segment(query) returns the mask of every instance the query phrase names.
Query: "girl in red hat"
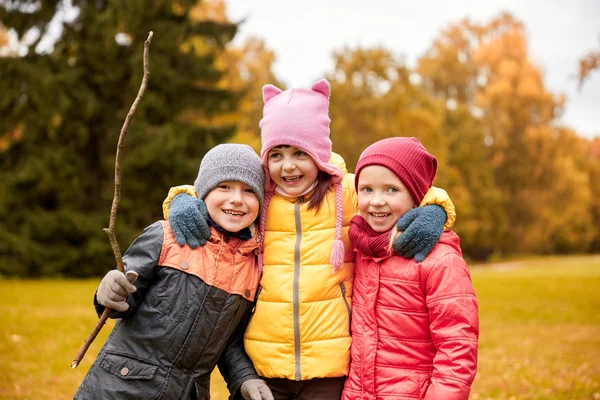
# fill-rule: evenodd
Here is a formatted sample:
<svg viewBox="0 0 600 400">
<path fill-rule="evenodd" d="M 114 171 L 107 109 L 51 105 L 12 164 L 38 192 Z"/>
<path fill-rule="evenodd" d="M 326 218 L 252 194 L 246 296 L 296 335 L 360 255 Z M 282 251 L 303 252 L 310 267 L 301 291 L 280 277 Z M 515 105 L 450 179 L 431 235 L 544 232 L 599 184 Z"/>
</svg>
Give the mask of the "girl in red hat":
<svg viewBox="0 0 600 400">
<path fill-rule="evenodd" d="M 402 234 L 396 224 L 403 215 L 407 221 L 431 186 L 436 175 L 437 161 L 416 138 L 397 137 L 382 140 L 371 145 L 362 153 L 356 168 L 355 185 L 358 196 L 358 215 L 352 219 L 349 233 L 356 255 L 351 331 L 352 337 L 350 372 L 345 383 L 342 399 L 394 399 L 467 400 L 476 373 L 479 329 L 478 306 L 467 265 L 462 256 L 458 236 L 452 231 L 444 231 L 438 243 L 422 262 L 400 256 L 393 251 L 394 238 Z"/>
</svg>

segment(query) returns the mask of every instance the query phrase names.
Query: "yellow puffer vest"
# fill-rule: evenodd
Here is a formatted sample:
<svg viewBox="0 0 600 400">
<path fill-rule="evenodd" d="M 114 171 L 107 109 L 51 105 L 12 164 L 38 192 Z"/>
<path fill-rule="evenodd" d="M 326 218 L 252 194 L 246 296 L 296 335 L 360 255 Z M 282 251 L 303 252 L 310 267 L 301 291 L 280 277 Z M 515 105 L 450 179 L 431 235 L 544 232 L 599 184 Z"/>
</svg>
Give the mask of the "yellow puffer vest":
<svg viewBox="0 0 600 400">
<path fill-rule="evenodd" d="M 351 219 L 356 214 L 357 198 L 354 188 L 353 175 L 346 175 L 343 181 L 343 240 L 346 252 L 344 266 L 334 275 L 329 261 L 335 234 L 335 191 L 329 191 L 318 212 L 306 210 L 309 204 L 275 194 L 268 205 L 263 252 L 264 270 L 256 308 L 245 335 L 245 348 L 260 376 L 271 378 L 284 378 L 294 380 L 304 380 L 327 377 L 341 377 L 347 375 L 350 361 L 350 311 L 354 262 L 353 248 L 347 234 Z"/>
</svg>

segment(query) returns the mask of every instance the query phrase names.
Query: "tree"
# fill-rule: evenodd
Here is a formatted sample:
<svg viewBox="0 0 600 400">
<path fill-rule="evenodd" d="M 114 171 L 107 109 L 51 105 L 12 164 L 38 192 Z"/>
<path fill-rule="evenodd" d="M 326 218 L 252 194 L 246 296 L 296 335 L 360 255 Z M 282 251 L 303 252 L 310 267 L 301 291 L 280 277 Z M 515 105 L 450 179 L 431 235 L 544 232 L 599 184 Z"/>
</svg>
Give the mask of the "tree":
<svg viewBox="0 0 600 400">
<path fill-rule="evenodd" d="M 485 168 L 490 149 L 484 146 L 482 122 L 471 115 L 465 105 L 451 106 L 446 95 L 439 96 L 424 84 L 420 76 L 406 67 L 400 60 L 385 49 L 347 49 L 335 53 L 335 69 L 329 76 L 334 94 L 331 99 L 332 137 L 334 149 L 344 155 L 351 171 L 361 152 L 374 141 L 393 136 L 413 136 L 419 138 L 430 152 L 438 158 L 438 173 L 434 184 L 447 190 L 461 214 L 455 229 L 460 233 L 464 251 L 473 257 L 485 258 L 491 254 L 501 214 L 497 208 L 499 193 L 495 186 L 491 168 Z M 452 79 L 457 79 L 455 75 L 447 75 Z"/>
<path fill-rule="evenodd" d="M 588 149 L 587 152 L 588 157 L 585 158 L 589 163 L 588 167 L 590 188 L 591 194 L 593 199 L 600 199 L 600 138 L 595 138 L 588 141 L 582 139 L 584 148 Z M 600 226 L 600 202 L 596 201 L 593 201 L 591 207 L 591 217 L 588 223 L 592 226 L 596 227 L 595 232 L 590 247 L 590 251 L 596 253 L 600 252 L 600 230 L 596 228 Z"/>
<path fill-rule="evenodd" d="M 580 90 L 583 85 L 584 81 L 589 78 L 590 74 L 595 70 L 600 69 L 600 50 L 598 51 L 591 51 L 584 56 L 579 60 L 579 69 L 578 76 Z"/>
<path fill-rule="evenodd" d="M 102 273 L 114 263 L 102 227 L 107 226 L 113 187 L 114 152 L 120 128 L 141 80 L 143 43 L 148 31 L 154 31 L 148 89 L 131 125 L 124 154 L 123 187 L 117 232 L 121 243 L 130 243 L 143 227 L 161 217 L 160 204 L 172 183 L 193 181 L 200 159 L 209 148 L 233 135 L 235 124 L 213 126 L 210 121 L 220 114 L 236 109 L 236 93 L 218 86 L 223 73 L 215 62 L 236 32 L 236 25 L 226 22 L 191 20 L 190 13 L 198 1 L 113 2 L 100 0 L 95 2 L 73 1 L 76 18 L 62 23 L 62 32 L 51 48 L 40 48 L 41 39 L 48 37 L 49 22 L 64 5 L 62 1 L 46 2 L 22 1 L 0 2 L 0 20 L 9 22 L 21 40 L 27 34 L 38 33 L 24 57 L 0 57 L 0 114 L 4 116 L 0 120 L 0 220 L 0 273 L 32 276 L 49 275 L 83 276 Z M 203 52 L 197 51 L 191 43 L 203 43 Z"/>
<path fill-rule="evenodd" d="M 248 144 L 259 153 L 261 145 L 259 122 L 262 117 L 263 102 L 262 97 L 262 87 L 266 84 L 273 84 L 281 88 L 284 88 L 273 73 L 272 68 L 275 58 L 273 51 L 268 48 L 263 40 L 254 37 L 250 37 L 240 45 L 228 44 L 225 51 L 221 52 L 215 62 L 224 72 L 219 84 L 220 88 L 236 93 L 238 107 L 230 112 L 220 114 L 210 120 L 211 124 L 226 126 L 233 124 L 237 126 L 236 133 L 229 140 L 230 142 Z M 226 6 L 223 0 L 211 0 L 201 2 L 193 8 L 190 14 L 192 20 L 203 21 L 209 20 L 218 23 L 230 23 L 226 13 Z M 199 52 L 203 52 L 206 46 L 203 41 L 195 39 L 192 46 Z M 198 119 L 202 117 L 195 115 L 191 118 Z"/>
<path fill-rule="evenodd" d="M 498 189 L 493 197 L 503 216 L 497 221 L 498 237 L 496 249 L 501 252 L 551 252 L 567 248 L 582 250 L 591 243 L 589 217 L 591 197 L 586 187 L 589 177 L 579 160 L 584 154 L 573 138 L 573 133 L 558 127 L 556 121 L 566 100 L 545 90 L 541 72 L 529 59 L 523 25 L 509 14 L 504 14 L 484 25 L 473 24 L 466 20 L 445 30 L 418 65 L 426 88 L 436 95 L 466 107 L 472 115 L 480 119 L 484 135 L 480 137 L 490 150 L 486 152 L 489 162 L 481 164 L 481 168 L 492 167 L 494 184 Z M 579 227 L 570 231 L 568 240 L 561 232 L 566 223 Z M 457 74 L 448 74 L 449 69 Z"/>
<path fill-rule="evenodd" d="M 334 54 L 335 66 L 333 72 L 326 77 L 331 81 L 332 93 L 330 108 L 331 118 L 331 133 L 334 150 L 343 155 L 350 171 L 352 170 L 363 150 L 374 141 L 393 136 L 414 136 L 419 138 L 430 151 L 444 159 L 445 146 L 443 138 L 439 136 L 439 128 L 441 121 L 439 114 L 442 103 L 433 99 L 419 87 L 411 83 L 409 69 L 386 49 L 375 48 L 371 49 L 345 49 Z"/>
<path fill-rule="evenodd" d="M 275 60 L 274 52 L 268 48 L 263 40 L 251 36 L 239 47 L 229 47 L 223 56 L 224 65 L 228 65 L 224 81 L 229 89 L 242 94 L 238 108 L 233 116 L 238 128 L 235 135 L 230 140 L 231 142 L 248 144 L 260 153 L 261 138 L 259 122 L 262 117 L 263 104 L 262 93 L 262 87 L 267 84 L 272 84 L 285 90 L 284 86 L 275 76 L 272 71 L 272 66 Z"/>
</svg>

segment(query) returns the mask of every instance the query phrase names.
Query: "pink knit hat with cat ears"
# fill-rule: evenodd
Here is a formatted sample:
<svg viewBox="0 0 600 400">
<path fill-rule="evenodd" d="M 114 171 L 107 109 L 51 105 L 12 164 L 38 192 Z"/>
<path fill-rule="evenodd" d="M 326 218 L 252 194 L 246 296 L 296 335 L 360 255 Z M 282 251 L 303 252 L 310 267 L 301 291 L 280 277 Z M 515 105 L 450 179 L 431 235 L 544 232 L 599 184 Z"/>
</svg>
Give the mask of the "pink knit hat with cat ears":
<svg viewBox="0 0 600 400">
<path fill-rule="evenodd" d="M 330 139 L 329 99 L 330 95 L 330 86 L 327 80 L 323 79 L 314 83 L 310 89 L 302 88 L 294 88 L 284 91 L 272 85 L 264 85 L 263 90 L 263 117 L 259 124 L 261 131 L 262 144 L 261 155 L 262 164 L 266 174 L 265 201 L 261 215 L 260 234 L 264 237 L 266 214 L 267 208 L 276 186 L 270 175 L 268 168 L 268 155 L 270 150 L 281 145 L 293 146 L 301 149 L 310 155 L 318 168 L 332 176 L 332 182 L 335 186 L 336 200 L 336 221 L 335 238 L 330 259 L 334 272 L 338 270 L 343 266 L 344 258 L 344 246 L 342 240 L 343 201 L 341 182 L 343 178 L 343 173 L 339 168 L 329 163 L 331 157 L 332 143 Z M 262 254 L 259 254 L 259 264 L 262 269 Z"/>
<path fill-rule="evenodd" d="M 332 147 L 329 125 L 330 121 L 328 112 L 329 108 L 330 86 L 327 80 L 323 79 L 314 83 L 310 89 L 302 88 L 294 88 L 284 91 L 272 85 L 264 85 L 263 90 L 263 117 L 259 124 L 262 138 L 261 158 L 266 174 L 266 191 L 273 191 L 276 185 L 271 178 L 268 169 L 268 152 L 276 146 L 287 145 L 300 148 L 311 156 L 320 170 L 332 175 L 334 183 L 340 182 L 344 176 L 340 169 L 329 163 Z"/>
</svg>

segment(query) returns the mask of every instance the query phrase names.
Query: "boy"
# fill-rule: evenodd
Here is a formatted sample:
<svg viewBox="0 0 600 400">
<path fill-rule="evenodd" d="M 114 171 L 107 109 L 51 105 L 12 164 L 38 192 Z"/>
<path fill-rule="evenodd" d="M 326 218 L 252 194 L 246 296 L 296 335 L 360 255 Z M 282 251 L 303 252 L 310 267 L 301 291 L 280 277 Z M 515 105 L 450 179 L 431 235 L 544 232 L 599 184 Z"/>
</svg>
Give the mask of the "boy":
<svg viewBox="0 0 600 400">
<path fill-rule="evenodd" d="M 111 318 L 120 318 L 75 395 L 75 399 L 159 398 L 164 399 L 210 399 L 210 375 L 217 363 L 233 397 L 239 392 L 246 399 L 273 399 L 266 385 L 258 376 L 243 348 L 243 334 L 251 312 L 260 277 L 255 252 L 259 245 L 253 224 L 260 213 L 264 197 L 264 174 L 259 157 L 249 146 L 236 144 L 217 145 L 203 157 L 194 186 L 199 197 L 204 199 L 206 209 L 200 210 L 210 223 L 210 236 L 205 246 L 194 249 L 178 246 L 167 221 L 159 221 L 147 227 L 126 252 L 123 258 L 126 274 L 111 270 L 103 279 L 94 298 L 97 311 L 100 315 L 106 306 L 112 308 Z"/>
</svg>

